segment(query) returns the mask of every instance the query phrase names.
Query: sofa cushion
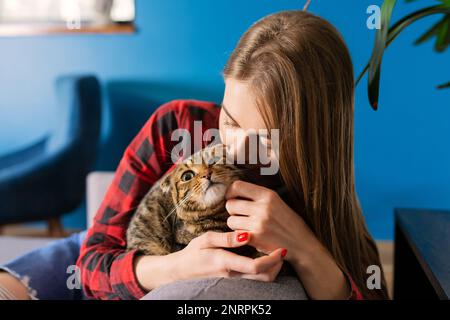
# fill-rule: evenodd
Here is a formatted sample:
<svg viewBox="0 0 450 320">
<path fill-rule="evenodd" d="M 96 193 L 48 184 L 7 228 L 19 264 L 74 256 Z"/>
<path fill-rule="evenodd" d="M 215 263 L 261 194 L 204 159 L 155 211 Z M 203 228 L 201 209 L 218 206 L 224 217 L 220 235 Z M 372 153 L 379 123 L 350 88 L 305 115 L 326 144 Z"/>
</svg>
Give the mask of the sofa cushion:
<svg viewBox="0 0 450 320">
<path fill-rule="evenodd" d="M 0 236 L 0 264 L 3 264 L 17 257 L 34 249 L 35 249 L 43 246 L 56 239 L 52 238 L 47 238 L 25 237 Z"/>
<path fill-rule="evenodd" d="M 142 300 L 239 300 L 307 300 L 308 298 L 302 285 L 296 276 L 278 276 L 275 282 L 265 282 L 253 280 L 236 278 L 207 278 L 177 281 L 157 288 L 148 293 Z"/>
</svg>

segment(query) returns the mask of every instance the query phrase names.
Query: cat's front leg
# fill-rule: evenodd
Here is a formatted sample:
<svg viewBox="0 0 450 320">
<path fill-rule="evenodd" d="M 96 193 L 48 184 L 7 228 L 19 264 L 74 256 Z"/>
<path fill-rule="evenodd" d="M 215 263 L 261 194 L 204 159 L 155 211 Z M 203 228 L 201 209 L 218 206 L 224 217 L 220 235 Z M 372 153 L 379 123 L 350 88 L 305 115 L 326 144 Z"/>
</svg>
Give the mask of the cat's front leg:
<svg viewBox="0 0 450 320">
<path fill-rule="evenodd" d="M 127 248 L 130 250 L 136 249 L 146 255 L 166 255 L 172 252 L 172 229 L 169 219 L 165 219 L 167 210 L 163 205 L 153 198 L 150 198 L 139 206 L 135 215 L 129 225 L 127 232 Z"/>
</svg>

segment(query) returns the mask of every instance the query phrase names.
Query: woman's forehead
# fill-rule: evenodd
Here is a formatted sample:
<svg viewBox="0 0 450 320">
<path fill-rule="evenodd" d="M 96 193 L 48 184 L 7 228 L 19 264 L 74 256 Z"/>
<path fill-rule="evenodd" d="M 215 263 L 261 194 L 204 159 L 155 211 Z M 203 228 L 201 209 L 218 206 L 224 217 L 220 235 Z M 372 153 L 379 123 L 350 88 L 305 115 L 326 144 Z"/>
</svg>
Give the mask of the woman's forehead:
<svg viewBox="0 0 450 320">
<path fill-rule="evenodd" d="M 243 129 L 262 129 L 266 128 L 262 117 L 256 104 L 256 100 L 250 88 L 247 83 L 233 79 L 225 79 L 225 90 L 222 104 L 226 111 L 222 110 L 222 112 L 225 112 L 226 116 L 231 118 Z"/>
</svg>

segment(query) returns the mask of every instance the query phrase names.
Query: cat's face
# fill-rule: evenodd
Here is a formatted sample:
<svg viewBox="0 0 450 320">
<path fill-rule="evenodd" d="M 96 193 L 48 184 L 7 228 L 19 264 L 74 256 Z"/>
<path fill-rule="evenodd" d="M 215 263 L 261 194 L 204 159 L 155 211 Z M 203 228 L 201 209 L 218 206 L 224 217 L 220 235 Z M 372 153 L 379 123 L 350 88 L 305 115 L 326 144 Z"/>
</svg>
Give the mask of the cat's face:
<svg viewBox="0 0 450 320">
<path fill-rule="evenodd" d="M 205 149 L 189 158 L 175 167 L 173 171 L 161 182 L 161 187 L 168 195 L 172 196 L 173 201 L 176 206 L 176 212 L 179 218 L 186 220 L 198 220 L 213 215 L 218 212 L 218 209 L 224 208 L 225 201 L 224 196 L 229 185 L 240 178 L 240 171 L 234 166 L 225 162 L 224 146 L 219 145 L 212 148 Z"/>
</svg>

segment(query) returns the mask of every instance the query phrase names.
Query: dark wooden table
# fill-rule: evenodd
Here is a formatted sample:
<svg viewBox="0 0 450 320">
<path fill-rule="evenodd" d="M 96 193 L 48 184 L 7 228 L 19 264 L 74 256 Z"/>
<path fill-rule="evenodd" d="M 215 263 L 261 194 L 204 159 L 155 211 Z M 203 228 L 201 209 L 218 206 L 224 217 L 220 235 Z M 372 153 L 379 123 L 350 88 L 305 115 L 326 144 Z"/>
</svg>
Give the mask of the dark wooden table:
<svg viewBox="0 0 450 320">
<path fill-rule="evenodd" d="M 423 210 L 417 209 L 395 209 L 395 248 L 394 271 L 394 299 L 449 299 L 450 295 L 450 211 Z"/>
</svg>

